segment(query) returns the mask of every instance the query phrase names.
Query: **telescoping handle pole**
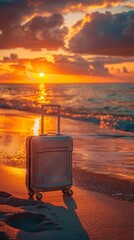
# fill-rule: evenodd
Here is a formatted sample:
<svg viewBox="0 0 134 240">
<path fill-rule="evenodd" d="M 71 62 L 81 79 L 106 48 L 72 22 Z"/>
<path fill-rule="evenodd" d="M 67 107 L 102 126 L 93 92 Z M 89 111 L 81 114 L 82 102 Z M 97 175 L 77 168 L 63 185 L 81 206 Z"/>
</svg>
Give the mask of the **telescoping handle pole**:
<svg viewBox="0 0 134 240">
<path fill-rule="evenodd" d="M 60 108 L 61 106 L 60 105 L 52 104 L 42 104 L 41 107 L 41 133 L 43 136 L 44 132 L 44 108 L 46 107 L 47 108 L 48 107 L 57 108 L 57 118 L 58 116 L 57 123 L 57 133 L 59 136 L 60 132 Z"/>
</svg>

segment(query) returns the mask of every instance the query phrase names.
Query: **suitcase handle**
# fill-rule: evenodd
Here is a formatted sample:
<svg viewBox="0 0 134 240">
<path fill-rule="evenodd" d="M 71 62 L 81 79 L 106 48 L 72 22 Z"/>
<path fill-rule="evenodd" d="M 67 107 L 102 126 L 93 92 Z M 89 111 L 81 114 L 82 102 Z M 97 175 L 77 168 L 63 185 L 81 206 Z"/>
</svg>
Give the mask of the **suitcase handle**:
<svg viewBox="0 0 134 240">
<path fill-rule="evenodd" d="M 44 133 L 44 108 L 46 107 L 50 107 L 57 108 L 57 114 L 58 112 L 57 118 L 58 116 L 57 127 L 57 135 L 61 134 L 60 133 L 60 107 L 62 106 L 55 104 L 42 104 L 41 107 L 41 135 L 45 134 Z"/>
</svg>

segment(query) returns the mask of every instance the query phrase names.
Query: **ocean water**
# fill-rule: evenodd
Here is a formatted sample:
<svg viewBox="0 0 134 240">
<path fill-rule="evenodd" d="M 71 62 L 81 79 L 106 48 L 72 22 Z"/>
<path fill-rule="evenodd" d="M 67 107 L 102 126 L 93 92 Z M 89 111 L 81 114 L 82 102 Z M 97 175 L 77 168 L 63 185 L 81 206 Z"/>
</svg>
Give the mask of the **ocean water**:
<svg viewBox="0 0 134 240">
<path fill-rule="evenodd" d="M 3 128 L 2 121 L 4 114 L 9 115 L 10 120 L 11 110 L 17 110 L 12 113 L 25 119 L 27 114 L 40 114 L 40 106 L 42 103 L 61 104 L 61 115 L 62 119 L 61 123 L 62 127 L 62 131 L 72 135 L 74 140 L 73 165 L 90 171 L 114 175 L 126 178 L 132 181 L 134 178 L 134 115 L 134 84 L 119 84 L 60 84 L 46 85 L 42 84 L 36 85 L 14 85 L 0 84 L 0 103 L 1 115 L 0 134 L 3 133 L 2 126 Z M 18 164 L 24 167 L 25 158 L 24 145 L 23 145 L 22 150 L 17 152 L 12 156 L 8 156 L 11 166 L 14 159 L 20 163 Z M 4 162 L 6 152 L 3 153 L 3 142 L 0 149 L 1 154 L 0 161 Z M 46 109 L 46 115 L 56 115 L 55 109 Z M 23 164 L 20 164 L 21 159 Z M 23 141 L 25 140 L 21 135 Z"/>
</svg>

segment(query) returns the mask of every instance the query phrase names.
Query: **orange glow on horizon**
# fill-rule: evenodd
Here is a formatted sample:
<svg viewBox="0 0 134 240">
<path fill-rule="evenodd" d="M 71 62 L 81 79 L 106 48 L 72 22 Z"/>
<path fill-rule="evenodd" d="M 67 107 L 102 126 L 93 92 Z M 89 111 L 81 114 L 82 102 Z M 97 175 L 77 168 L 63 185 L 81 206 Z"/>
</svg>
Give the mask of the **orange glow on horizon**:
<svg viewBox="0 0 134 240">
<path fill-rule="evenodd" d="M 21 75 L 21 76 L 9 74 L 5 79 L 1 79 L 0 82 L 2 84 L 66 84 L 85 83 L 108 83 L 124 82 L 128 82 L 128 78 L 124 78 L 123 80 L 118 78 L 117 74 L 113 76 L 96 76 L 78 75 L 80 76 L 74 75 L 55 74 L 50 74 L 44 79 L 38 79 L 40 78 L 36 76 L 38 75 L 28 77 L 30 76 L 23 78 L 25 77 Z M 42 96 L 40 99 L 42 102 L 43 98 L 43 93 Z M 133 78 L 132 81 L 133 83 Z M 132 75 L 133 77 L 133 74 Z"/>
<path fill-rule="evenodd" d="M 14 63 L 10 61 L 8 63 L 8 61 L 4 63 L 1 61 L 1 70 L 0 83 L 17 84 L 15 83 L 22 84 L 59 84 L 70 83 L 68 84 L 75 83 L 95 83 L 124 82 L 128 82 L 128 80 L 133 83 L 134 79 L 134 69 L 133 71 L 134 62 L 126 62 L 111 64 L 105 64 L 105 67 L 107 67 L 110 74 L 109 76 L 107 75 L 97 76 L 97 73 L 93 75 L 83 75 L 67 74 L 67 70 L 66 66 L 62 70 L 62 63 L 61 65 L 57 64 L 57 67 L 54 63 L 43 63 L 43 60 L 41 65 L 40 67 L 40 63 L 41 59 L 37 61 L 33 60 L 29 64 L 27 63 L 26 65 L 26 59 L 24 62 L 21 60 L 22 61 L 20 65 L 16 62 Z M 41 95 L 39 100 L 44 101 L 43 93 L 44 94 L 42 91 L 42 97 Z M 93 67 L 92 62 L 90 68 Z M 71 61 L 69 58 L 70 63 L 73 58 L 71 58 Z M 88 17 L 87 15 L 87 20 L 89 20 Z M 43 64 L 45 65 L 45 67 L 44 68 Z M 71 63 L 70 66 L 71 68 Z"/>
</svg>

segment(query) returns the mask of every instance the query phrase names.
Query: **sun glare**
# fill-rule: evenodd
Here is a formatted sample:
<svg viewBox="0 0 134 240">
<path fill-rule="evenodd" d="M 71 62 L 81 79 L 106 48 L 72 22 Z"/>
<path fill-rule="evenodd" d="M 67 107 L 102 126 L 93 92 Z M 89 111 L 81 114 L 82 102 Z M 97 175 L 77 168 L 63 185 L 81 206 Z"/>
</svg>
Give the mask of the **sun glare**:
<svg viewBox="0 0 134 240">
<path fill-rule="evenodd" d="M 40 77 L 44 77 L 45 75 L 45 73 L 44 72 L 40 72 L 39 75 Z"/>
</svg>

